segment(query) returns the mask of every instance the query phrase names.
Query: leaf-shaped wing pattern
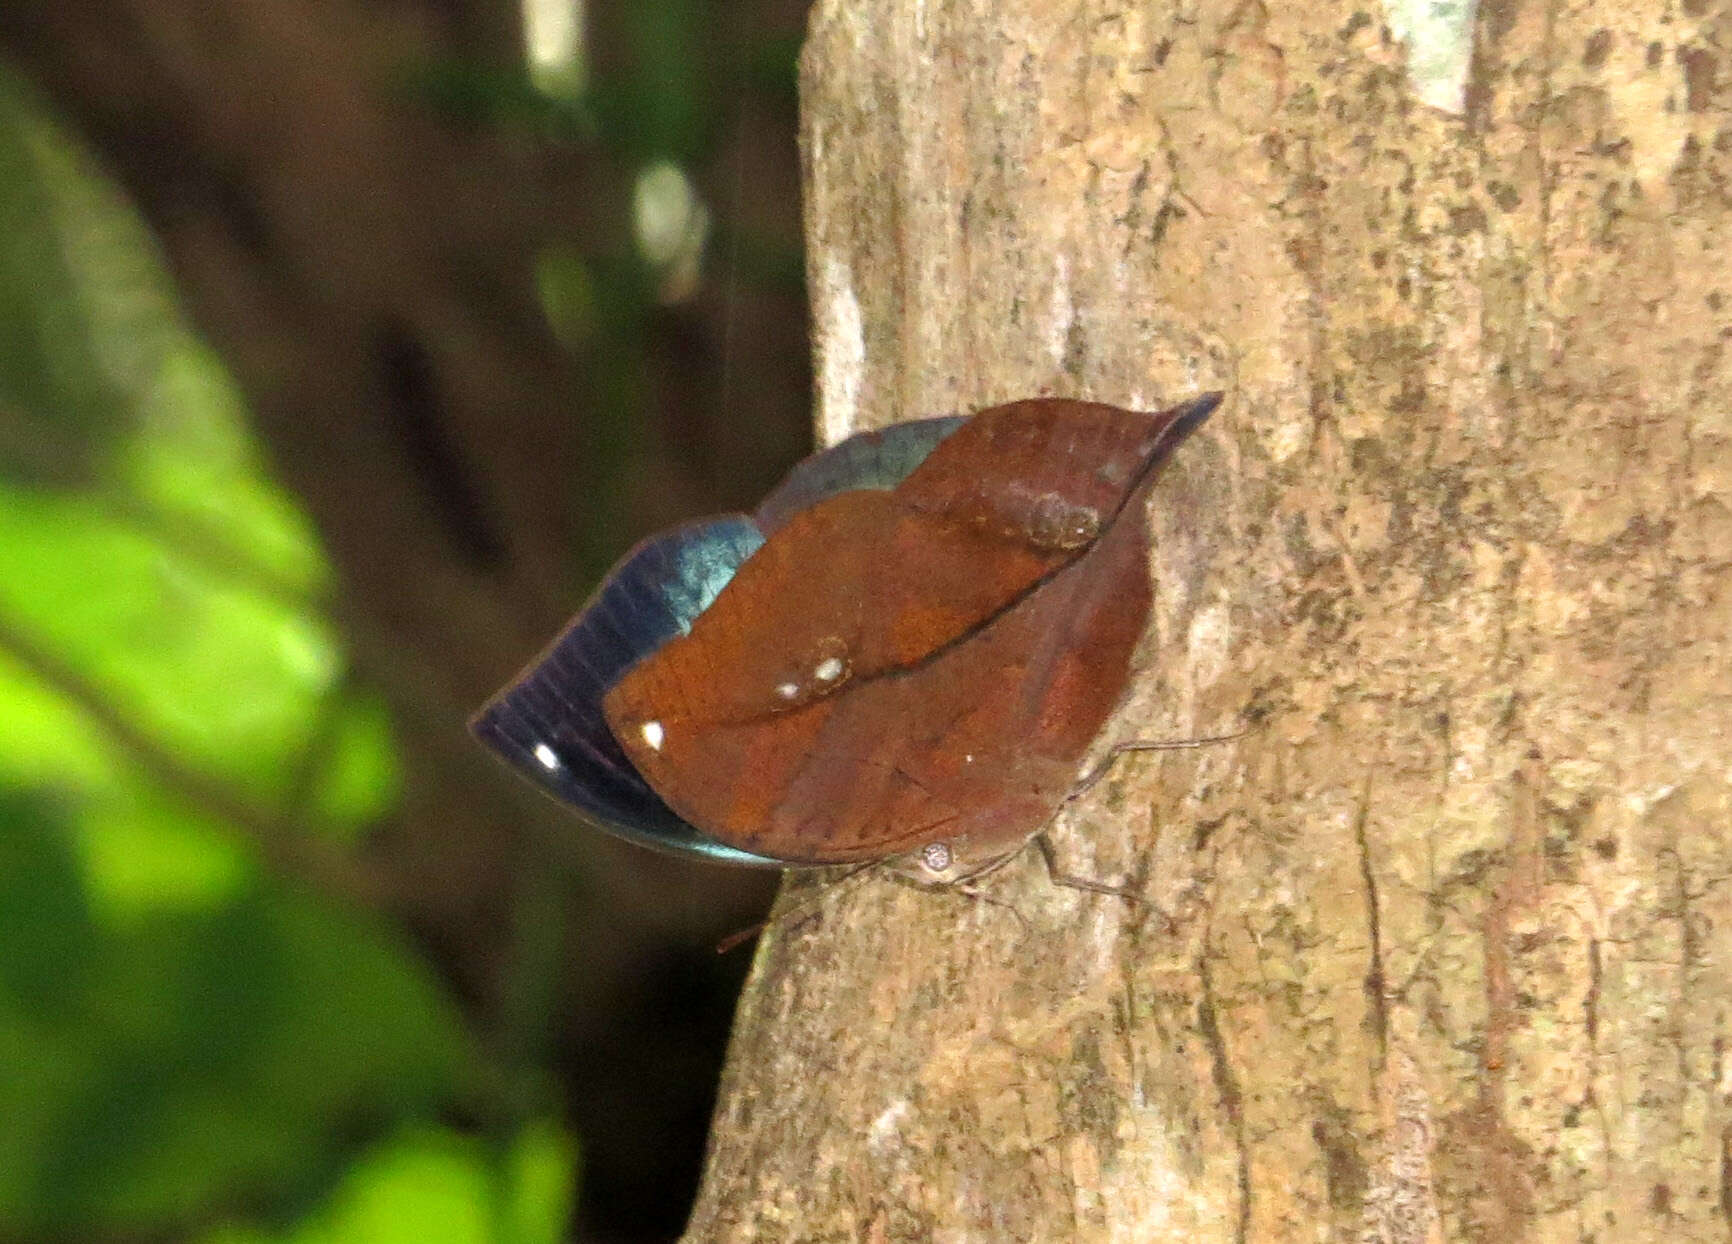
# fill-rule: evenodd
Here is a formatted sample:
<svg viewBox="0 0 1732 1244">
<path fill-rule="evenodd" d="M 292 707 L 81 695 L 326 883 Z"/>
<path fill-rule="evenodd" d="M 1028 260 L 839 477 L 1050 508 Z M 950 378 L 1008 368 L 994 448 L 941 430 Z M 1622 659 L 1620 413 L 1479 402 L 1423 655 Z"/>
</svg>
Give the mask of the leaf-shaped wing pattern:
<svg viewBox="0 0 1732 1244">
<path fill-rule="evenodd" d="M 1009 849 L 1045 822 L 1074 783 L 1081 758 L 1122 695 L 1150 605 L 1147 532 L 1140 506 L 1167 455 L 1219 400 L 1212 396 L 1158 416 L 1053 399 L 1015 403 L 980 413 L 952 432 L 892 490 L 831 492 L 785 520 L 690 627 L 631 666 L 605 696 L 605 715 L 633 764 L 679 815 L 720 840 L 791 863 L 831 863 L 900 853 L 936 839 Z"/>
</svg>

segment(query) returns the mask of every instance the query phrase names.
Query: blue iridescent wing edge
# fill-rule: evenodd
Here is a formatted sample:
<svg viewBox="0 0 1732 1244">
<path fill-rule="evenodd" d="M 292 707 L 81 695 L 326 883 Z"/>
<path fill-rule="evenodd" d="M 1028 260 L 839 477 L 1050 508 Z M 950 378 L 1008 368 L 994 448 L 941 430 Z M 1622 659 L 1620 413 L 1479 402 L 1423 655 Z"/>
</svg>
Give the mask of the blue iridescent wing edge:
<svg viewBox="0 0 1732 1244">
<path fill-rule="evenodd" d="M 564 631 L 514 680 L 476 713 L 469 728 L 484 745 L 543 790 L 621 838 L 655 849 L 741 865 L 785 868 L 785 862 L 729 846 L 703 833 L 673 812 L 636 771 L 606 724 L 601 700 L 628 667 L 689 626 L 765 538 L 754 521 L 740 514 L 682 525 L 640 543 L 619 562 Z"/>
<path fill-rule="evenodd" d="M 894 424 L 882 429 L 856 433 L 830 448 L 814 454 L 798 463 L 756 509 L 753 515 L 764 535 L 769 536 L 795 515 L 821 500 L 852 490 L 891 490 L 916 469 L 942 440 L 956 430 L 969 416 L 945 416 Z"/>
</svg>

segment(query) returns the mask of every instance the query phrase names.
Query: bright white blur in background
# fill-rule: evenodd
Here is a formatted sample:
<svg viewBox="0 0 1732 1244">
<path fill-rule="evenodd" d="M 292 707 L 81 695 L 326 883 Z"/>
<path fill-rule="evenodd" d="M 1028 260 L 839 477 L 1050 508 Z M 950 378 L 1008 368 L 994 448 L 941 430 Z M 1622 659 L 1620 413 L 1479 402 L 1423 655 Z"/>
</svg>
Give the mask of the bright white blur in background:
<svg viewBox="0 0 1732 1244">
<path fill-rule="evenodd" d="M 677 303 L 691 297 L 698 289 L 704 250 L 710 227 L 710 215 L 686 172 L 672 161 L 657 160 L 640 169 L 633 192 L 633 229 L 640 254 L 659 276 L 658 296 L 665 303 Z M 585 12 L 583 0 L 521 0 L 526 63 L 532 81 L 540 90 L 567 98 L 580 96 L 585 82 Z"/>
<path fill-rule="evenodd" d="M 540 89 L 563 96 L 575 96 L 583 87 L 585 15 L 583 0 L 522 0 L 522 19 L 526 59 L 531 79 Z"/>
<path fill-rule="evenodd" d="M 660 297 L 665 304 L 682 301 L 696 292 L 700 278 L 703 253 L 709 230 L 710 216 L 690 179 L 678 165 L 666 160 L 649 164 L 640 171 L 634 189 L 634 225 L 637 244 L 645 261 L 661 273 Z"/>
</svg>

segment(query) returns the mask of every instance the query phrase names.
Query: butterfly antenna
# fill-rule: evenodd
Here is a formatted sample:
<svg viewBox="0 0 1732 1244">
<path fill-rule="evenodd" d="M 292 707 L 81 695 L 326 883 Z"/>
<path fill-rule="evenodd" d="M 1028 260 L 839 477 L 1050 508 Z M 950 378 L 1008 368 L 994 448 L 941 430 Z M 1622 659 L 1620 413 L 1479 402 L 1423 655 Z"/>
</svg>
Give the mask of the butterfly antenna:
<svg viewBox="0 0 1732 1244">
<path fill-rule="evenodd" d="M 1177 740 L 1133 740 L 1115 744 L 1101 761 L 1078 781 L 1067 797 L 1067 802 L 1076 799 L 1099 783 L 1120 756 L 1131 753 L 1193 749 L 1237 740 L 1250 734 L 1256 726 L 1252 725 L 1230 733 Z"/>
</svg>

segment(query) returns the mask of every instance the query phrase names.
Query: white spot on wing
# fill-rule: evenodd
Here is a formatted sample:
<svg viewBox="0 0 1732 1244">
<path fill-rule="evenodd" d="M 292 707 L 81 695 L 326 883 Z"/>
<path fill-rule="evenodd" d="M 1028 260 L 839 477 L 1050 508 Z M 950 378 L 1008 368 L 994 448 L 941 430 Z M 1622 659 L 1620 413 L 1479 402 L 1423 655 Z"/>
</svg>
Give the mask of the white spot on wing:
<svg viewBox="0 0 1732 1244">
<path fill-rule="evenodd" d="M 792 682 L 786 682 L 779 684 L 776 688 L 777 695 L 784 699 L 791 700 L 798 696 L 799 689 L 798 685 Z"/>
<path fill-rule="evenodd" d="M 820 682 L 830 682 L 840 677 L 843 672 L 844 667 L 840 657 L 830 656 L 822 660 L 815 668 L 812 676 Z"/>
<path fill-rule="evenodd" d="M 654 720 L 643 722 L 639 732 L 644 742 L 651 750 L 660 751 L 665 738 L 665 732 L 661 722 Z"/>
<path fill-rule="evenodd" d="M 561 762 L 557 753 L 547 743 L 538 743 L 535 747 L 533 753 L 537 761 L 550 771 L 555 770 L 561 767 Z"/>
</svg>

